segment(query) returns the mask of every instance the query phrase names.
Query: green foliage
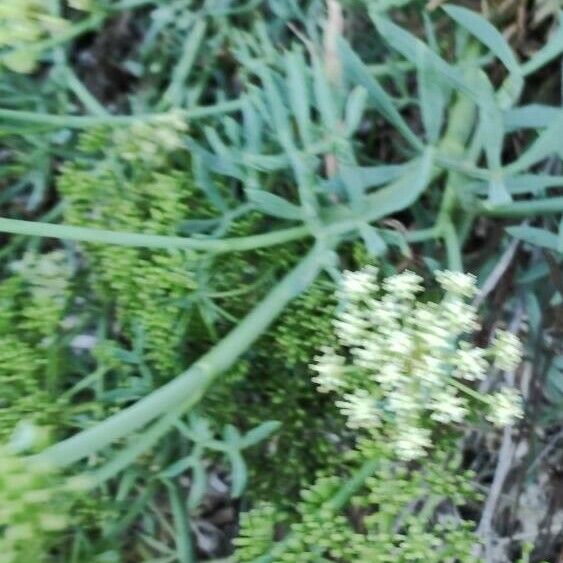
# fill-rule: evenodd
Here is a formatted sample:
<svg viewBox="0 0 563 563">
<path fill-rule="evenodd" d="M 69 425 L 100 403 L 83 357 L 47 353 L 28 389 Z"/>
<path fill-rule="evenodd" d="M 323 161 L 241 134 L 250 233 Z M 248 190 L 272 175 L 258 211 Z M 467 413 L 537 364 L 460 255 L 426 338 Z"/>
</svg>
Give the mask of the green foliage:
<svg viewBox="0 0 563 563">
<path fill-rule="evenodd" d="M 236 554 L 238 561 L 317 561 L 322 558 L 350 561 L 402 562 L 421 559 L 438 563 L 451 560 L 476 561 L 471 552 L 475 539 L 471 523 L 460 518 L 457 508 L 477 497 L 470 483 L 472 475 L 461 473 L 456 476 L 457 462 L 448 462 L 441 453 L 416 470 L 410 470 L 389 460 L 391 452 L 380 447 L 371 473 L 349 499 L 351 508 L 343 512 L 338 499 L 344 482 L 337 477 L 319 477 L 311 487 L 302 491 L 296 517 L 289 519 L 278 514 L 268 505 L 260 505 L 242 516 Z M 285 529 L 286 538 L 276 543 L 276 530 Z M 360 460 L 356 457 L 347 469 L 352 472 Z"/>
<path fill-rule="evenodd" d="M 538 349 L 536 382 L 546 373 L 549 414 L 537 416 L 544 425 L 556 423 L 561 399 L 557 316 L 561 300 L 560 258 L 563 233 L 559 142 L 563 122 L 550 79 L 537 95 L 535 74 L 563 52 L 563 26 L 556 29 L 542 48 L 512 50 L 505 32 L 471 10 L 450 4 L 429 12 L 412 0 L 163 2 L 140 0 L 46 2 L 24 1 L 0 8 L 0 88 L 2 213 L 24 220 L 0 220 L 0 229 L 16 235 L 2 251 L 2 260 L 14 270 L 0 282 L 0 439 L 6 441 L 27 420 L 69 436 L 37 457 L 87 475 L 98 490 L 72 508 L 73 528 L 52 553 L 69 561 L 181 560 L 228 555 L 226 547 L 203 549 L 202 527 L 213 475 L 221 471 L 227 481 L 221 504 L 260 503 L 242 518 L 237 557 L 242 561 L 477 561 L 473 525 L 459 514 L 479 514 L 479 502 L 460 456 L 462 422 L 478 423 L 483 401 L 494 408 L 488 415 L 504 425 L 523 414 L 514 390 L 495 395 L 477 392 L 471 381 L 488 377 L 490 362 L 510 379 L 520 356 L 516 338 L 495 328 L 525 317 Z M 407 269 L 473 271 L 492 299 L 479 340 L 492 339 L 488 347 L 456 342 L 465 328 L 473 330 L 475 310 L 452 291 L 437 305 L 434 294 L 412 307 L 413 295 L 398 299 L 369 292 L 352 304 L 335 301 L 332 289 L 342 270 L 376 262 L 386 275 Z M 29 517 L 20 537 L 36 536 L 20 557 L 38 561 L 51 550 L 35 506 L 22 505 Z M 314 391 L 307 364 L 322 350 L 316 384 L 340 395 L 337 402 Z M 21 234 L 87 242 L 55 251 Z M 22 511 L 1 521 L 6 542 L 17 536 Z M 486 476 L 495 457 L 483 452 Z M 551 334 L 545 351 L 540 344 L 543 329 Z M 21 465 L 3 469 L 8 482 Z M 551 436 L 549 426 L 529 435 Z M 498 283 L 507 271 L 515 281 Z"/>
<path fill-rule="evenodd" d="M 0 561 L 7 563 L 23 563 L 46 560 L 50 547 L 53 543 L 55 533 L 65 529 L 68 525 L 65 512 L 68 507 L 68 491 L 65 492 L 59 477 L 50 469 L 27 461 L 23 458 L 14 454 L 4 445 L 1 450 L 0 473 L 0 528 Z"/>
<path fill-rule="evenodd" d="M 46 425 L 58 424 L 64 410 L 64 403 L 57 399 L 62 382 L 57 371 L 57 356 L 61 355 L 59 343 L 62 322 L 71 297 L 70 286 L 71 269 L 66 254 L 60 250 L 45 254 L 27 253 L 20 261 L 12 263 L 13 273 L 0 283 L 0 301 L 2 305 L 0 317 L 0 438 L 4 442 L 22 419 Z"/>
<path fill-rule="evenodd" d="M 59 189 L 67 201 L 66 216 L 70 224 L 85 224 L 117 230 L 163 234 L 174 233 L 180 224 L 188 215 L 188 204 L 196 189 L 190 176 L 174 171 L 165 171 L 168 163 L 166 155 L 169 150 L 175 148 L 179 140 L 176 129 L 164 126 L 159 129 L 133 128 L 128 132 L 98 131 L 85 135 L 81 143 L 83 157 L 68 166 L 59 179 Z M 185 335 L 186 297 L 198 287 L 196 276 L 197 259 L 193 253 L 186 251 L 147 251 L 142 249 L 96 246 L 87 247 L 87 256 L 94 275 L 93 279 L 103 301 L 116 304 L 116 315 L 125 335 L 132 339 L 136 331 L 141 331 L 145 337 L 147 359 L 155 364 L 165 377 L 179 369 L 178 352 Z M 170 139 L 170 144 L 162 149 L 158 138 L 150 139 L 150 131 Z"/>
</svg>

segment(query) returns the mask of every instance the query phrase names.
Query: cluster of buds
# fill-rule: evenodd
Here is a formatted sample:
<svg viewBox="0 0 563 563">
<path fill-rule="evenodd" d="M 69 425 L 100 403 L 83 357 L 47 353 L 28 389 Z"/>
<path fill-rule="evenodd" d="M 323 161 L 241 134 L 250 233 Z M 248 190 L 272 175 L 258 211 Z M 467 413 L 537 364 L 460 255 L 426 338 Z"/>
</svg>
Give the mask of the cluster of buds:
<svg viewBox="0 0 563 563">
<path fill-rule="evenodd" d="M 124 160 L 135 163 L 140 161 L 149 162 L 153 165 L 163 159 L 171 152 L 183 147 L 183 135 L 187 129 L 187 124 L 183 112 L 175 110 L 163 115 L 151 122 L 142 121 L 132 124 L 129 128 L 115 130 L 113 138 L 114 143 L 119 147 L 119 153 Z"/>
<path fill-rule="evenodd" d="M 41 0 L 16 0 L 18 1 L 0 3 L 0 49 L 7 51 L 0 54 L 0 62 L 11 70 L 21 73 L 28 73 L 33 71 L 37 63 L 37 59 L 41 52 L 37 47 L 38 42 L 47 37 L 59 34 L 70 25 L 68 21 L 50 13 L 48 3 Z M 72 0 L 68 3 L 72 8 L 80 10 L 87 10 L 91 8 L 91 0 Z"/>
<path fill-rule="evenodd" d="M 336 405 L 346 418 L 348 427 L 385 434 L 394 444 L 397 456 L 405 461 L 422 457 L 432 445 L 433 432 L 438 425 L 456 425 L 484 412 L 490 421 L 499 426 L 509 425 L 523 414 L 520 395 L 513 389 L 506 388 L 495 393 L 480 393 L 471 387 L 471 383 L 485 378 L 492 368 L 507 371 L 514 370 L 522 360 L 522 347 L 517 337 L 504 330 L 497 330 L 489 349 L 472 346 L 469 337 L 479 326 L 477 310 L 469 301 L 477 292 L 474 275 L 441 270 L 435 277 L 444 292 L 439 303 L 422 299 L 423 279 L 409 270 L 386 278 L 380 283 L 377 268 L 371 266 L 356 272 L 345 272 L 338 293 L 341 306 L 334 323 L 340 349 L 325 347 L 315 359 L 313 380 L 320 392 L 338 394 Z"/>
<path fill-rule="evenodd" d="M 28 563 L 39 560 L 45 553 L 45 543 L 52 533 L 65 529 L 68 523 L 64 514 L 57 510 L 56 498 L 59 494 L 59 489 L 54 483 L 54 475 L 50 468 L 38 465 L 12 453 L 7 447 L 0 447 L 0 562 L 5 563 Z"/>
</svg>

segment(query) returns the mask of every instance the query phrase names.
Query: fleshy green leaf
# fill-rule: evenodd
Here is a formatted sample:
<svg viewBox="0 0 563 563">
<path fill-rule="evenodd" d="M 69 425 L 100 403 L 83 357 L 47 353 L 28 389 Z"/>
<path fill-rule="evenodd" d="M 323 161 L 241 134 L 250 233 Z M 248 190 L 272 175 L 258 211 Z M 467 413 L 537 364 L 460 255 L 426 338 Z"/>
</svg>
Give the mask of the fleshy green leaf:
<svg viewBox="0 0 563 563">
<path fill-rule="evenodd" d="M 500 32 L 491 24 L 485 19 L 477 13 L 463 7 L 451 5 L 442 6 L 446 13 L 460 25 L 462 26 L 489 48 L 511 73 L 520 73 L 520 69 L 519 64 L 511 48 Z"/>
<path fill-rule="evenodd" d="M 531 244 L 552 250 L 558 251 L 559 245 L 559 239 L 558 235 L 544 229 L 524 225 L 520 226 L 508 227 L 506 230 L 510 235 Z"/>
<path fill-rule="evenodd" d="M 249 189 L 245 192 L 250 202 L 254 204 L 258 210 L 268 215 L 285 219 L 294 220 L 298 220 L 302 218 L 303 214 L 300 207 L 291 203 L 276 195 L 265 191 L 254 189 Z"/>
<path fill-rule="evenodd" d="M 448 94 L 446 87 L 440 76 L 433 67 L 429 60 L 427 51 L 421 51 L 417 65 L 418 85 L 422 118 L 428 141 L 435 144 L 439 138 L 442 127 Z"/>
<path fill-rule="evenodd" d="M 368 96 L 367 90 L 362 86 L 356 86 L 347 99 L 345 114 L 345 119 L 347 131 L 349 135 L 353 134 L 359 126 L 361 122 Z"/>
<path fill-rule="evenodd" d="M 385 254 L 387 247 L 385 242 L 379 233 L 378 230 L 370 225 L 365 224 L 360 227 L 360 234 L 368 251 L 371 255 L 376 257 Z"/>
<path fill-rule="evenodd" d="M 241 441 L 241 448 L 246 448 L 254 445 L 264 440 L 281 427 L 281 423 L 278 421 L 266 421 L 251 430 L 244 435 Z"/>
<path fill-rule="evenodd" d="M 418 149 L 422 148 L 422 144 L 396 108 L 391 97 L 385 91 L 379 83 L 372 75 L 361 60 L 354 52 L 349 45 L 343 38 L 339 38 L 338 47 L 344 68 L 351 81 L 364 87 L 367 91 L 369 99 L 375 108 L 392 124 L 397 128 L 409 143 Z"/>
</svg>

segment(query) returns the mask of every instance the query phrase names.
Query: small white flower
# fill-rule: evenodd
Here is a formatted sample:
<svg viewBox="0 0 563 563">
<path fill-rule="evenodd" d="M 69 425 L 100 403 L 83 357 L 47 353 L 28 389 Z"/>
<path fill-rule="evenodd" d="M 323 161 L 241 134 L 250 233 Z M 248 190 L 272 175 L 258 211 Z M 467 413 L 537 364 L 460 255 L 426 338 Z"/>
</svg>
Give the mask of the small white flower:
<svg viewBox="0 0 563 563">
<path fill-rule="evenodd" d="M 431 418 L 436 421 L 443 423 L 460 422 L 464 419 L 468 412 L 466 406 L 466 402 L 455 394 L 455 389 L 449 389 L 437 394 L 433 399 L 430 405 L 430 409 L 432 410 Z"/>
<path fill-rule="evenodd" d="M 440 305 L 442 314 L 446 322 L 449 326 L 453 336 L 474 331 L 479 328 L 479 324 L 476 309 L 472 305 L 468 304 L 457 298 L 445 298 Z"/>
<path fill-rule="evenodd" d="M 372 338 L 361 341 L 358 346 L 351 348 L 351 352 L 357 365 L 369 370 L 373 370 L 377 369 L 388 360 L 387 354 L 385 350 L 384 342 L 375 335 Z"/>
<path fill-rule="evenodd" d="M 513 424 L 515 420 L 523 417 L 523 413 L 522 400 L 520 395 L 514 388 L 506 388 L 490 396 L 489 400 L 490 410 L 486 418 L 496 426 L 501 427 Z"/>
<path fill-rule="evenodd" d="M 378 427 L 380 423 L 380 419 L 374 398 L 365 390 L 360 389 L 352 393 L 345 394 L 342 400 L 336 401 L 335 404 L 347 419 L 347 426 L 353 429 L 366 428 L 373 428 Z"/>
<path fill-rule="evenodd" d="M 451 271 L 445 270 L 447 271 L 439 271 L 435 273 L 435 277 L 439 284 L 447 292 L 462 297 L 472 298 L 477 293 L 476 282 L 476 278 L 473 274 Z"/>
<path fill-rule="evenodd" d="M 344 345 L 353 346 L 364 340 L 366 334 L 369 334 L 370 324 L 366 319 L 362 317 L 361 312 L 354 309 L 340 312 L 333 324 L 339 339 Z"/>
<path fill-rule="evenodd" d="M 412 376 L 420 380 L 425 384 L 434 387 L 438 386 L 446 379 L 446 373 L 444 369 L 443 360 L 435 350 L 434 354 L 428 353 L 419 358 L 412 366 Z"/>
<path fill-rule="evenodd" d="M 402 311 L 401 309 L 395 301 L 388 299 L 379 300 L 377 299 L 370 299 L 367 303 L 367 316 L 375 327 L 395 327 L 399 326 L 399 321 L 401 317 Z"/>
<path fill-rule="evenodd" d="M 405 382 L 405 376 L 400 366 L 395 362 L 386 362 L 386 363 L 379 365 L 377 370 L 372 374 L 372 379 L 387 389 L 391 389 Z"/>
<path fill-rule="evenodd" d="M 414 298 L 416 294 L 423 290 L 423 286 L 421 284 L 423 278 L 413 272 L 407 270 L 399 274 L 388 277 L 383 281 L 383 289 L 397 299 L 402 300 L 410 300 Z"/>
<path fill-rule="evenodd" d="M 407 415 L 411 415 L 418 412 L 420 408 L 420 404 L 416 402 L 416 397 L 409 393 L 408 389 L 402 388 L 398 388 L 389 393 L 388 400 L 389 408 L 396 414 L 402 417 L 406 417 Z"/>
<path fill-rule="evenodd" d="M 523 355 L 522 344 L 516 335 L 507 331 L 500 329 L 496 331 L 492 347 L 494 355 L 494 362 L 495 366 L 504 371 L 512 371 L 520 364 Z"/>
<path fill-rule="evenodd" d="M 430 431 L 426 429 L 415 426 L 404 420 L 402 425 L 402 429 L 397 436 L 395 440 L 395 447 L 399 458 L 406 461 L 410 461 L 422 457 L 426 454 L 426 449 L 431 446 Z"/>
<path fill-rule="evenodd" d="M 357 300 L 369 297 L 373 293 L 378 290 L 377 277 L 378 269 L 372 266 L 368 266 L 360 271 L 344 271 L 341 283 L 341 292 L 342 296 L 351 300 Z"/>
<path fill-rule="evenodd" d="M 412 337 L 404 330 L 399 329 L 390 332 L 387 336 L 387 344 L 389 352 L 398 356 L 409 356 L 413 352 L 414 344 Z"/>
<path fill-rule="evenodd" d="M 453 359 L 455 367 L 454 376 L 471 381 L 478 380 L 483 380 L 489 368 L 489 364 L 485 357 L 487 350 L 477 347 L 472 347 L 468 342 L 462 342 Z"/>
<path fill-rule="evenodd" d="M 317 386 L 318 392 L 325 393 L 335 391 L 345 386 L 344 374 L 345 368 L 345 358 L 337 354 L 333 348 L 327 346 L 322 348 L 322 353 L 315 358 L 316 362 L 311 365 L 311 369 L 317 372 L 317 375 L 311 379 Z"/>
</svg>

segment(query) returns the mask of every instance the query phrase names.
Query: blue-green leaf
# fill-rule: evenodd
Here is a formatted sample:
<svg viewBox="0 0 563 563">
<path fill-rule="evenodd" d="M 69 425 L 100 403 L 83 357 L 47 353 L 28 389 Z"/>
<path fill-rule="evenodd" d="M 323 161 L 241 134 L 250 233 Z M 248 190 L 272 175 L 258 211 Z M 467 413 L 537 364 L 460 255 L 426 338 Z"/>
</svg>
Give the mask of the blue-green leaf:
<svg viewBox="0 0 563 563">
<path fill-rule="evenodd" d="M 559 243 L 559 239 L 558 235 L 544 229 L 523 225 L 519 226 L 508 227 L 506 230 L 510 235 L 531 244 L 552 250 L 558 251 Z"/>
<path fill-rule="evenodd" d="M 241 449 L 243 449 L 254 445 L 264 440 L 281 427 L 281 423 L 278 421 L 267 421 L 252 429 L 243 436 L 241 442 Z"/>
<path fill-rule="evenodd" d="M 520 129 L 533 128 L 537 129 L 547 127 L 563 113 L 563 111 L 560 107 L 537 104 L 531 104 L 507 110 L 504 115 L 504 127 L 506 132 L 509 132 Z"/>
<path fill-rule="evenodd" d="M 248 474 L 247 473 L 246 465 L 242 456 L 238 450 L 231 450 L 228 454 L 229 460 L 231 464 L 231 493 L 234 499 L 240 497 L 246 486 Z"/>
<path fill-rule="evenodd" d="M 506 168 L 511 173 L 519 172 L 528 169 L 533 165 L 553 154 L 558 154 L 563 157 L 563 147 L 561 140 L 563 133 L 563 110 L 559 114 L 522 155 L 514 162 Z"/>
<path fill-rule="evenodd" d="M 288 90 L 289 102 L 292 110 L 295 117 L 302 143 L 306 146 L 310 145 L 313 140 L 311 129 L 310 106 L 310 101 L 307 72 L 305 64 L 301 53 L 293 52 L 288 52 L 285 56 L 285 64 L 288 82 Z"/>
<path fill-rule="evenodd" d="M 422 118 L 428 141 L 433 144 L 438 141 L 442 127 L 444 117 L 444 113 L 449 93 L 445 84 L 429 60 L 427 51 L 421 51 L 419 54 L 419 60 L 417 64 L 418 88 Z"/>
<path fill-rule="evenodd" d="M 359 232 L 370 255 L 377 257 L 383 255 L 387 250 L 387 246 L 377 229 L 367 224 L 365 224 L 360 227 Z"/>
<path fill-rule="evenodd" d="M 177 461 L 170 465 L 165 469 L 161 472 L 162 476 L 166 478 L 173 478 L 183 473 L 193 465 L 195 460 L 192 456 L 187 456 Z"/>
<path fill-rule="evenodd" d="M 460 25 L 464 27 L 473 35 L 489 48 L 511 73 L 520 73 L 520 66 L 512 50 L 500 32 L 484 18 L 474 11 L 459 6 L 447 5 L 442 7 L 446 13 Z"/>
<path fill-rule="evenodd" d="M 407 141 L 419 150 L 423 145 L 400 114 L 394 104 L 392 99 L 385 91 L 376 79 L 372 75 L 361 60 L 354 52 L 349 45 L 343 38 L 339 38 L 338 46 L 344 69 L 351 81 L 364 87 L 368 93 L 369 99 L 373 105 L 390 123 L 394 125 Z"/>
<path fill-rule="evenodd" d="M 190 510 L 195 509 L 200 503 L 207 489 L 207 477 L 204 465 L 201 460 L 195 460 L 192 469 L 192 476 L 190 490 L 188 496 L 188 506 Z"/>
<path fill-rule="evenodd" d="M 525 76 L 537 70 L 557 57 L 560 56 L 563 51 L 563 11 L 559 11 L 559 25 L 557 31 L 549 37 L 544 46 L 539 51 L 535 53 L 533 57 L 522 66 L 522 70 Z"/>
<path fill-rule="evenodd" d="M 349 96 L 346 104 L 345 115 L 345 120 L 347 132 L 350 136 L 354 133 L 360 125 L 365 108 L 368 96 L 367 90 L 362 86 L 356 86 Z"/>
<path fill-rule="evenodd" d="M 260 211 L 265 214 L 289 220 L 299 220 L 303 218 L 303 213 L 300 207 L 291 203 L 280 197 L 271 193 L 262 190 L 248 189 L 245 192 L 250 202 Z"/>
<path fill-rule="evenodd" d="M 364 215 L 369 221 L 373 221 L 401 210 L 409 206 L 415 202 L 428 185 L 431 179 L 431 175 L 434 158 L 434 152 L 432 148 L 429 148 L 412 168 L 412 171 L 405 174 L 388 186 L 381 188 L 376 192 L 365 197 L 365 205 L 366 211 Z"/>
<path fill-rule="evenodd" d="M 510 194 L 507 189 L 502 177 L 498 176 L 492 178 L 489 184 L 488 195 L 488 203 L 494 206 L 506 204 L 511 202 L 512 198 Z"/>
</svg>

